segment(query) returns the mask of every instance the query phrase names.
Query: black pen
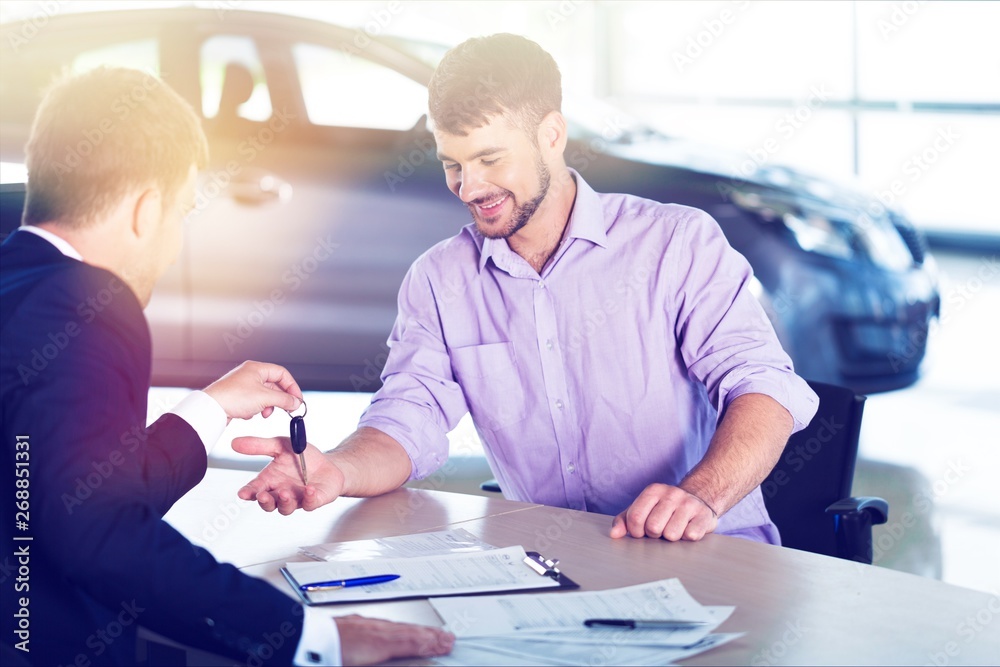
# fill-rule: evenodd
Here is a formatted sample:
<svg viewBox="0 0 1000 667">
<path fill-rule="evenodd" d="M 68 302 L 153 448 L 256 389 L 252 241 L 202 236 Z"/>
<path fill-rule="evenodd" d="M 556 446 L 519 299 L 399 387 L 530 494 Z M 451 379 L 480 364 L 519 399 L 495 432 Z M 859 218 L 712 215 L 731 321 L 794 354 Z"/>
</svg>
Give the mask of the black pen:
<svg viewBox="0 0 1000 667">
<path fill-rule="evenodd" d="M 632 629 L 684 629 L 695 628 L 707 623 L 707 621 L 685 620 L 654 620 L 632 619 L 588 619 L 583 622 L 586 627 L 612 627 Z"/>
</svg>

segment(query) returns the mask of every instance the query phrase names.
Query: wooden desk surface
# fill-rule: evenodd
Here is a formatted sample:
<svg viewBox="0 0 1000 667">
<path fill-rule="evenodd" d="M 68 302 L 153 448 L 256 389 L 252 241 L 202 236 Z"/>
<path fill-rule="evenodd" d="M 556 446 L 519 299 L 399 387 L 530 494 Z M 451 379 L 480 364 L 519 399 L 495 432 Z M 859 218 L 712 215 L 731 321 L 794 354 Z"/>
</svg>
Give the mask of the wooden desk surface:
<svg viewBox="0 0 1000 667">
<path fill-rule="evenodd" d="M 206 481 L 180 501 L 167 517 L 176 528 L 223 560 L 245 565 L 248 573 L 266 578 L 290 595 L 294 595 L 277 571 L 285 561 L 298 560 L 297 547 L 317 543 L 368 538 L 460 526 L 496 546 L 520 545 L 560 559 L 563 570 L 586 590 L 602 590 L 676 576 L 702 604 L 736 605 L 736 612 L 719 630 L 746 633 L 745 637 L 686 661 L 691 664 L 844 664 L 1000 664 L 1000 597 L 912 575 L 725 536 L 711 535 L 697 543 L 608 537 L 611 517 L 555 508 L 441 492 L 404 489 L 370 500 L 342 499 L 313 513 L 298 512 L 288 517 L 266 513 L 234 496 L 248 474 L 239 472 L 211 470 Z M 332 616 L 351 613 L 426 624 L 440 624 L 440 620 L 424 600 L 314 608 L 308 613 Z M 240 508 L 230 519 L 226 512 L 229 501 Z M 209 529 L 214 525 L 224 528 L 213 535 Z M 612 653 L 602 664 L 615 664 Z"/>
</svg>

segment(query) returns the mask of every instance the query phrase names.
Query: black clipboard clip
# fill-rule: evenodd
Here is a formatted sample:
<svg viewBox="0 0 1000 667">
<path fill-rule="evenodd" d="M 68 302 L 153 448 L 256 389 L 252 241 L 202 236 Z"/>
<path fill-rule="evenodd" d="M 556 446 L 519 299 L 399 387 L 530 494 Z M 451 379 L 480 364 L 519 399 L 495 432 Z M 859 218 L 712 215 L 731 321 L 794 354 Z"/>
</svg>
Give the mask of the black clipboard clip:
<svg viewBox="0 0 1000 667">
<path fill-rule="evenodd" d="M 524 563 L 541 576 L 547 576 L 552 578 L 557 581 L 561 581 L 564 577 L 558 567 L 559 559 L 547 559 L 538 552 L 532 551 L 527 551 L 524 559 Z"/>
</svg>

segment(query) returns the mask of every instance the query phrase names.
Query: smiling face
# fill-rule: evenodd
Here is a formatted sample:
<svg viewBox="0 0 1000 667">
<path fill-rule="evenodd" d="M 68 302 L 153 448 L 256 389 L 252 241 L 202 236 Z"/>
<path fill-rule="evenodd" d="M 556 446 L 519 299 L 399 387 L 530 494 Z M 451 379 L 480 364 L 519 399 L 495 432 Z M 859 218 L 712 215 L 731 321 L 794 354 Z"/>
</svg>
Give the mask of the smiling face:
<svg viewBox="0 0 1000 667">
<path fill-rule="evenodd" d="M 447 186 L 469 209 L 478 231 L 487 238 L 509 238 L 527 225 L 543 203 L 549 190 L 550 174 L 536 140 L 532 141 L 526 133 L 501 116 L 495 116 L 490 122 L 461 136 L 435 129 L 439 157 L 444 167 Z"/>
</svg>

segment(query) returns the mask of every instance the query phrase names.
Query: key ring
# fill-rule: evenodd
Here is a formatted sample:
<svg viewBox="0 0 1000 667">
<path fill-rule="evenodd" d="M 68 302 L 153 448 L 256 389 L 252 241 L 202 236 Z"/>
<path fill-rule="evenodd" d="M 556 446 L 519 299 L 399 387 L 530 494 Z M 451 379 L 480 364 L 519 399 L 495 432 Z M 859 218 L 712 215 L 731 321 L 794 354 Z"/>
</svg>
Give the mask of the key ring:
<svg viewBox="0 0 1000 667">
<path fill-rule="evenodd" d="M 308 410 L 307 407 L 306 402 L 302 399 L 300 407 L 302 407 L 304 411 L 300 417 L 303 418 L 306 416 Z M 293 414 L 298 408 L 294 409 L 296 410 L 290 411 L 286 411 L 290 417 L 297 417 Z"/>
</svg>

